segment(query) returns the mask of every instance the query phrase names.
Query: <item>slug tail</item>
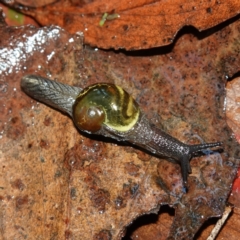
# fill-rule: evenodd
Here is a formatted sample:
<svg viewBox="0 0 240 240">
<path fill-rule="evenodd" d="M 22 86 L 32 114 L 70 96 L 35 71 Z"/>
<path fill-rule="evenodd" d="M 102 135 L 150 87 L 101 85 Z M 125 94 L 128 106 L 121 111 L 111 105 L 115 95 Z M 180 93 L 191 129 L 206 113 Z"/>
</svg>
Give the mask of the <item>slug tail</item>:
<svg viewBox="0 0 240 240">
<path fill-rule="evenodd" d="M 22 78 L 21 83 L 21 87 L 25 93 L 26 93 L 33 98 L 50 106 L 64 112 L 70 114 L 68 115 L 72 116 L 72 108 L 77 96 L 82 89 L 77 87 L 67 85 L 59 82 L 53 81 L 43 77 L 36 75 L 27 75 Z"/>
</svg>

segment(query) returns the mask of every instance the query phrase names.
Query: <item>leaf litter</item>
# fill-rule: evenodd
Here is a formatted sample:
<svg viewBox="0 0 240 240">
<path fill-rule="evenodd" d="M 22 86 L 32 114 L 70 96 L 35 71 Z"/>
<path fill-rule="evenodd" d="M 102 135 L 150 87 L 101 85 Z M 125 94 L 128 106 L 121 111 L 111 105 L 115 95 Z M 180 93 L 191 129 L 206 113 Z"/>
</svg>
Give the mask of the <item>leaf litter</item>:
<svg viewBox="0 0 240 240">
<path fill-rule="evenodd" d="M 3 170 L 1 198 L 1 217 L 5 223 L 3 234 L 8 237 L 10 232 L 15 239 L 23 235 L 34 236 L 38 235 L 40 239 L 61 239 L 65 237 L 71 239 L 79 238 L 90 239 L 94 238 L 119 239 L 124 235 L 124 230 L 136 217 L 152 212 L 157 212 L 162 204 L 168 204 L 175 208 L 175 217 L 169 233 L 169 239 L 177 237 L 191 239 L 208 218 L 222 214 L 236 171 L 238 146 L 232 138 L 225 121 L 224 107 L 226 75 L 230 76 L 239 71 L 237 63 L 239 45 L 233 40 L 238 38 L 239 21 L 200 41 L 192 35 L 185 35 L 177 40 L 172 51 L 162 55 L 162 48 L 156 49 L 154 55 L 141 52 L 133 54 L 95 49 L 83 46 L 82 34 L 70 34 L 58 27 L 37 28 L 28 26 L 17 28 L 2 24 L 1 57 L 1 93 L 0 97 L 1 121 L 1 166 Z M 112 82 L 122 86 L 137 99 L 141 107 L 155 124 L 159 124 L 165 131 L 185 142 L 192 143 L 203 141 L 224 141 L 224 153 L 198 157 L 192 160 L 193 173 L 189 178 L 190 189 L 188 195 L 181 192 L 181 178 L 179 165 L 159 159 L 131 146 L 106 139 L 101 139 L 90 136 L 82 135 L 76 130 L 68 117 L 28 98 L 20 89 L 19 85 L 21 77 L 29 73 L 35 73 L 66 83 L 83 87 L 96 82 Z"/>
</svg>

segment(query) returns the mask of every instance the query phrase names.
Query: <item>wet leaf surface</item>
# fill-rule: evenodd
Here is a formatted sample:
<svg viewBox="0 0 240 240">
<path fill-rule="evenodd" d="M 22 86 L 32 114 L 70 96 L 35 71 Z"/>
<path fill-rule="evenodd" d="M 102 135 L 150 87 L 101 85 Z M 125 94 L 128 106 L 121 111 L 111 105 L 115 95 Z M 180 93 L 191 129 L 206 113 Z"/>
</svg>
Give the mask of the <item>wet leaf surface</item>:
<svg viewBox="0 0 240 240">
<path fill-rule="evenodd" d="M 55 24 L 62 27 L 71 33 L 75 33 L 79 31 L 84 32 L 85 38 L 85 43 L 102 48 L 108 49 L 108 48 L 133 50 L 134 49 L 144 49 L 171 44 L 179 30 L 185 26 L 192 26 L 201 31 L 212 27 L 237 15 L 240 10 L 240 3 L 238 0 L 220 1 L 181 1 L 177 0 L 165 1 L 143 0 L 139 1 L 114 0 L 110 1 L 103 0 L 99 1 L 58 1 L 38 9 L 19 7 L 19 3 L 29 7 L 36 7 L 31 1 L 23 3 L 19 1 L 15 1 L 15 5 L 19 10 L 29 14 L 35 18 L 40 24 L 45 25 Z"/>
<path fill-rule="evenodd" d="M 0 161 L 2 172 L 0 187 L 1 209 L 2 235 L 17 239 L 37 237 L 41 239 L 102 239 L 120 239 L 126 226 L 130 225 L 133 220 L 146 213 L 157 212 L 161 204 L 169 204 L 175 208 L 175 215 L 168 239 L 181 238 L 191 239 L 204 222 L 210 217 L 221 215 L 235 175 L 239 148 L 233 139 L 226 124 L 223 110 L 224 98 L 225 76 L 231 76 L 239 70 L 239 21 L 200 41 L 192 35 L 185 35 L 178 39 L 172 51 L 166 51 L 161 48 L 133 53 L 104 51 L 83 47 L 82 35 L 71 35 L 57 27 L 47 27 L 40 29 L 30 26 L 18 28 L 8 27 L 1 20 L 1 52 L 0 111 L 2 116 L 0 120 L 1 144 Z M 35 73 L 73 85 L 83 87 L 96 82 L 113 82 L 123 87 L 136 98 L 141 107 L 152 121 L 174 136 L 187 143 L 198 143 L 202 141 L 224 141 L 224 152 L 194 158 L 191 162 L 193 173 L 189 178 L 189 194 L 182 194 L 180 167 L 176 164 L 157 158 L 129 145 L 102 138 L 80 134 L 68 117 L 29 98 L 21 91 L 19 85 L 21 77 L 29 73 Z M 157 239 L 157 235 L 150 235 Z"/>
</svg>

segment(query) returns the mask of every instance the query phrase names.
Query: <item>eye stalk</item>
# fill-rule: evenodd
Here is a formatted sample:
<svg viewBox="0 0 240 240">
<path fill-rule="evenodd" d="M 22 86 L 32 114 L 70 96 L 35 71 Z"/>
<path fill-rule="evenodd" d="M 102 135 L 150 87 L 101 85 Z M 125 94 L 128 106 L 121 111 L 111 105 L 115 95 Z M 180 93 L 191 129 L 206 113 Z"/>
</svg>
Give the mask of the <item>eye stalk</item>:
<svg viewBox="0 0 240 240">
<path fill-rule="evenodd" d="M 117 85 L 106 83 L 100 83 L 89 86 L 83 89 L 67 85 L 38 76 L 34 75 L 28 75 L 22 78 L 21 85 L 22 89 L 30 96 L 37 100 L 42 102 L 68 114 L 71 116 L 76 126 L 82 131 L 101 135 L 113 138 L 119 141 L 128 141 L 159 156 L 177 160 L 181 166 L 183 182 L 183 191 L 187 192 L 187 179 L 188 175 L 191 171 L 190 161 L 194 154 L 208 148 L 219 146 L 223 143 L 217 142 L 192 145 L 188 145 L 169 135 L 150 122 L 141 110 L 136 102 L 127 92 Z"/>
</svg>

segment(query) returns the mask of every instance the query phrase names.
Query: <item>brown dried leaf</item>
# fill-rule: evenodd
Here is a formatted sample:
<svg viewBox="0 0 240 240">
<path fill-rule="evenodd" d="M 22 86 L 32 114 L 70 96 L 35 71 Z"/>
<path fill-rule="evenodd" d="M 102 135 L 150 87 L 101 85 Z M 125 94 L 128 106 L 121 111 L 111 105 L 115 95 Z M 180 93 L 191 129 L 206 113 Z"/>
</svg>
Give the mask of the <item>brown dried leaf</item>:
<svg viewBox="0 0 240 240">
<path fill-rule="evenodd" d="M 158 219 L 152 215 L 148 216 L 148 219 L 144 218 L 146 219 L 141 224 L 145 223 L 145 225 L 135 230 L 131 236 L 131 240 L 143 240 L 147 239 L 166 240 L 167 236 L 171 222 L 172 222 L 173 216 L 168 213 L 172 213 L 171 209 L 170 209 L 165 206 L 164 205 L 161 209 Z M 228 239 L 230 235 L 232 240 L 238 240 L 240 235 L 239 227 L 240 221 L 239 216 L 240 212 L 239 208 L 234 208 L 232 214 L 231 214 L 218 235 L 216 240 Z M 198 233 L 194 238 L 200 240 L 207 240 L 210 235 L 218 219 L 219 218 L 212 218 L 207 221 L 203 226 Z M 142 220 L 141 218 L 138 220 Z"/>
<path fill-rule="evenodd" d="M 33 16 L 38 22 L 44 26 L 54 24 L 62 27 L 71 33 L 75 33 L 79 31 L 84 32 L 85 39 L 85 43 L 105 49 L 111 48 L 118 49 L 124 48 L 128 50 L 144 49 L 171 44 L 177 33 L 182 27 L 192 25 L 200 31 L 213 27 L 224 21 L 237 15 L 240 11 L 240 0 L 218 1 L 200 1 L 196 0 L 192 1 L 172 0 L 167 1 L 145 0 L 138 1 L 118 0 L 107 1 L 103 0 L 97 1 L 57 1 L 57 2 L 42 8 L 30 9 L 27 13 Z M 108 13 L 113 20 L 106 20 L 102 27 L 99 23 L 104 17 L 104 13 Z"/>
<path fill-rule="evenodd" d="M 7 5 L 11 6 L 15 6 L 19 7 L 20 5 L 22 8 L 22 5 L 32 7 L 40 7 L 56 2 L 56 0 L 37 0 L 39 1 L 31 0 L 10 0 L 12 1 L 6 0 L 1 0 L 1 2 Z"/>
<path fill-rule="evenodd" d="M 0 161 L 2 172 L 0 197 L 1 201 L 0 221 L 4 223 L 2 229 L 2 236 L 19 239 L 23 236 L 33 239 L 38 235 L 38 239 L 95 239 L 104 238 L 120 239 L 126 226 L 139 216 L 151 212 L 156 212 L 161 204 L 173 205 L 176 212 L 173 224 L 169 236 L 191 239 L 203 223 L 209 217 L 221 215 L 236 171 L 235 160 L 239 148 L 231 140 L 223 112 L 225 77 L 239 71 L 239 46 L 233 39 L 239 39 L 239 22 L 236 23 L 201 41 L 190 35 L 186 35 L 179 39 L 172 52 L 160 56 L 157 48 L 155 54 L 147 57 L 128 56 L 122 53 L 96 51 L 87 47 L 82 50 L 82 36 L 69 34 L 57 27 L 38 29 L 33 27 L 15 28 L 1 25 L 1 72 L 0 111 L 2 116 L 0 120 L 1 144 Z M 204 156 L 192 160 L 193 173 L 189 178 L 190 192 L 184 196 L 181 191 L 181 178 L 179 165 L 159 159 L 126 145 L 79 134 L 68 117 L 30 99 L 20 91 L 19 82 L 22 76 L 30 73 L 36 73 L 59 81 L 84 87 L 95 82 L 113 82 L 122 86 L 137 99 L 141 107 L 155 124 L 161 125 L 166 131 L 185 142 L 196 143 L 201 137 L 205 141 L 224 141 L 224 153 Z"/>
<path fill-rule="evenodd" d="M 240 235 L 239 227 L 240 221 L 240 217 L 239 219 L 240 212 L 239 208 L 235 208 L 234 207 L 233 212 L 229 217 L 225 224 L 224 224 L 223 228 L 218 235 L 216 239 L 217 240 L 225 239 L 238 240 Z M 211 219 L 213 220 L 208 222 L 212 224 L 210 224 L 206 226 L 205 231 L 204 231 L 199 234 L 197 239 L 202 240 L 206 240 L 210 234 L 217 220 L 218 219 Z"/>
</svg>

